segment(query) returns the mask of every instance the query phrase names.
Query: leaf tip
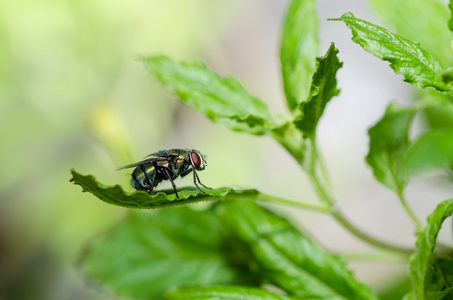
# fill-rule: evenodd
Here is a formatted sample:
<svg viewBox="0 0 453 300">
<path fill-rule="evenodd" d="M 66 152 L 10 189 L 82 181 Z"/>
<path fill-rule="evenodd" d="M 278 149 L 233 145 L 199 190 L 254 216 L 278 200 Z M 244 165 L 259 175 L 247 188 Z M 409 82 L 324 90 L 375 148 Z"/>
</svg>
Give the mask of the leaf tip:
<svg viewBox="0 0 453 300">
<path fill-rule="evenodd" d="M 340 19 L 342 20 L 346 18 L 355 18 L 354 14 L 350 12 L 347 12 L 343 14 Z"/>
</svg>

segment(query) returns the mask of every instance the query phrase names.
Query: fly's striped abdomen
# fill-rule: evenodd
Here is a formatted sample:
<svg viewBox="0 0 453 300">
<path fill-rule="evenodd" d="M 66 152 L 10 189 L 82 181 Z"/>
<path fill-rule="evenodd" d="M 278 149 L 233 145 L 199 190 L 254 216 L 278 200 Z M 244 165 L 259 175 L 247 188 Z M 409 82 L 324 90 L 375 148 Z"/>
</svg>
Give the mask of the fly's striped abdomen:
<svg viewBox="0 0 453 300">
<path fill-rule="evenodd" d="M 138 190 L 145 190 L 147 191 L 151 189 L 151 190 L 156 186 L 163 180 L 158 177 L 160 176 L 155 176 L 155 169 L 153 164 L 145 164 L 135 168 L 132 174 L 132 178 L 131 181 L 133 188 L 137 189 Z M 154 177 L 154 186 L 150 188 L 150 184 L 147 178 L 147 177 L 152 181 Z"/>
</svg>

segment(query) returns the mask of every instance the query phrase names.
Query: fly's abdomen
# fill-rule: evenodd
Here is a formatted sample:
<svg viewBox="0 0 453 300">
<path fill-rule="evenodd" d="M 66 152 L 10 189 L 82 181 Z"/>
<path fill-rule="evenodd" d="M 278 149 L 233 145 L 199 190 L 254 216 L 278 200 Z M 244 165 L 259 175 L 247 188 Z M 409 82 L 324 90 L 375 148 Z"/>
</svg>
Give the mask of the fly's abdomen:
<svg viewBox="0 0 453 300">
<path fill-rule="evenodd" d="M 132 176 L 131 183 L 134 189 L 139 190 L 143 190 L 148 191 L 153 189 L 157 184 L 161 182 L 161 179 L 155 178 L 154 181 L 154 185 L 155 186 L 151 187 L 148 179 L 149 178 L 151 182 L 155 176 L 155 169 L 153 165 L 154 164 L 146 164 L 136 167 L 132 174 Z"/>
</svg>

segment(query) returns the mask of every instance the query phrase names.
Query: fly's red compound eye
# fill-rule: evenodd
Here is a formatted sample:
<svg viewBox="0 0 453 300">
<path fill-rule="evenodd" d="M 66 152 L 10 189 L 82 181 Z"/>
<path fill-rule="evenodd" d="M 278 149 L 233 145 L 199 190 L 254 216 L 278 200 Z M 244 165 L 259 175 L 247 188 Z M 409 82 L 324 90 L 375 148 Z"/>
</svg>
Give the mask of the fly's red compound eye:
<svg viewBox="0 0 453 300">
<path fill-rule="evenodd" d="M 199 154 L 195 152 L 191 151 L 193 152 L 190 153 L 191 161 L 193 165 L 196 169 L 200 168 L 201 162 L 201 158 Z"/>
</svg>

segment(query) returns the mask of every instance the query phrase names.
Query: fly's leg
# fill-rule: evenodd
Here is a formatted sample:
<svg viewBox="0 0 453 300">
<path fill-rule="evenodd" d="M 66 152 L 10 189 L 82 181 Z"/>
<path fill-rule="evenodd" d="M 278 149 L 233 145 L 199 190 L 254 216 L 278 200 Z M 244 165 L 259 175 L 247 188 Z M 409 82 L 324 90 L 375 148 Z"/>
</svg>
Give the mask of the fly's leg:
<svg viewBox="0 0 453 300">
<path fill-rule="evenodd" d="M 199 190 L 204 194 L 207 194 L 198 186 L 197 181 L 204 187 L 208 189 L 212 189 L 211 188 L 206 186 L 202 183 L 201 182 L 195 170 L 196 169 L 191 168 L 181 173 L 180 176 L 183 177 L 187 175 L 191 172 L 193 173 L 194 181 L 194 183 Z"/>
<path fill-rule="evenodd" d="M 179 201 L 179 197 L 177 192 L 176 187 L 170 174 L 168 170 L 169 169 L 163 168 L 163 170 L 165 173 L 167 177 L 170 181 L 173 187 L 174 191 L 176 195 L 176 197 Z"/>
<path fill-rule="evenodd" d="M 200 181 L 197 174 L 196 174 L 195 170 L 192 170 L 193 174 L 194 183 L 199 190 L 204 194 L 206 195 L 206 193 L 199 187 L 197 183 L 197 178 L 198 180 L 198 181 L 201 185 L 205 187 Z"/>
<path fill-rule="evenodd" d="M 193 172 L 195 176 L 198 181 L 198 183 L 200 183 L 203 187 L 207 189 L 211 189 L 211 188 L 206 186 L 202 183 L 201 182 L 196 172 L 194 170 Z M 194 180 L 195 182 L 195 177 Z"/>
<path fill-rule="evenodd" d="M 180 172 L 180 176 L 181 178 L 186 176 L 187 175 L 192 171 L 195 169 L 192 168 L 190 168 L 186 170 L 181 173 Z"/>
<path fill-rule="evenodd" d="M 150 188 L 148 192 L 148 194 L 151 194 L 155 186 L 155 181 L 157 174 L 157 172 L 155 172 L 153 173 L 153 177 L 152 179 Z"/>
</svg>

